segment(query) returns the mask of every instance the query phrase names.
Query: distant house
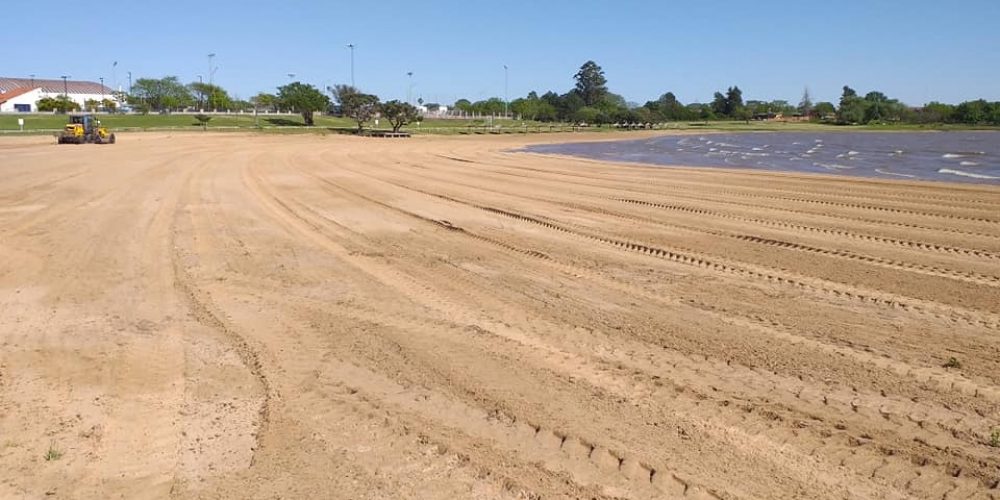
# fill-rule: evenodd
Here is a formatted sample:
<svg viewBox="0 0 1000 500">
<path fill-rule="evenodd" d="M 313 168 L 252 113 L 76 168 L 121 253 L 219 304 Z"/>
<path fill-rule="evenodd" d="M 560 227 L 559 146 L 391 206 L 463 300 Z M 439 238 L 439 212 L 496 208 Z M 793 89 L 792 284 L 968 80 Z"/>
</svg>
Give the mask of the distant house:
<svg viewBox="0 0 1000 500">
<path fill-rule="evenodd" d="M 0 77 L 0 112 L 37 112 L 37 103 L 40 99 L 48 97 L 54 98 L 64 94 L 83 108 L 87 100 L 94 100 L 109 99 L 113 97 L 114 90 L 99 83 L 86 81 L 62 80 L 33 79 Z"/>
</svg>

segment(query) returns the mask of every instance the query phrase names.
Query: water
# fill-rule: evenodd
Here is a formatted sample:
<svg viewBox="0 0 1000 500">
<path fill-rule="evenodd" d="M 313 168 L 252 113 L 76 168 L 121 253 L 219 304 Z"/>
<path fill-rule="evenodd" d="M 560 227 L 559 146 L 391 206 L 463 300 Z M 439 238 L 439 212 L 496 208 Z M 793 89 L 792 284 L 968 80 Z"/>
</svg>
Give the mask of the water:
<svg viewBox="0 0 1000 500">
<path fill-rule="evenodd" d="M 989 184 L 1000 184 L 1000 132 L 984 131 L 934 133 L 912 132 L 877 133 L 873 132 L 789 132 L 666 136 L 637 140 L 530 146 L 527 150 L 532 152 L 563 154 L 603 160 L 682 166 L 740 168 L 776 171 L 806 172 L 891 179 L 943 181 Z"/>
</svg>

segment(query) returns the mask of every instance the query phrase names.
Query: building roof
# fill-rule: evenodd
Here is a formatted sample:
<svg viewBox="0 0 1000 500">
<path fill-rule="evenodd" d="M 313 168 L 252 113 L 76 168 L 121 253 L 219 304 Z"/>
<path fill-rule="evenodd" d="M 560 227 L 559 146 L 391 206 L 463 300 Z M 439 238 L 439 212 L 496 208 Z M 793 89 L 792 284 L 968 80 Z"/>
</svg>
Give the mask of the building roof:
<svg viewBox="0 0 1000 500">
<path fill-rule="evenodd" d="M 65 91 L 69 94 L 112 94 L 114 90 L 97 82 L 66 80 L 65 87 L 63 80 L 14 78 L 0 77 L 0 92 L 10 92 L 15 89 L 22 89 L 27 88 L 31 90 L 35 88 L 41 89 L 43 93 L 60 94 Z"/>
<path fill-rule="evenodd" d="M 29 93 L 35 90 L 35 89 L 29 86 L 30 87 L 24 87 L 12 89 L 5 92 L 0 91 L 0 105 L 12 99 L 21 95 Z"/>
</svg>

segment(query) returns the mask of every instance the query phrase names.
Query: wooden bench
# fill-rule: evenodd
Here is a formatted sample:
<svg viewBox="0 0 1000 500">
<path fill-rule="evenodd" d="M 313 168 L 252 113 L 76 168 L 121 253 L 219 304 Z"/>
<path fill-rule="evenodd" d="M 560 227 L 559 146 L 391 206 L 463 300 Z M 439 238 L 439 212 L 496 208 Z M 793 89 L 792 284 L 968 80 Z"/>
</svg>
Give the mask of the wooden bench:
<svg viewBox="0 0 1000 500">
<path fill-rule="evenodd" d="M 375 131 L 371 131 L 367 134 L 371 137 L 392 138 L 407 138 L 411 137 L 411 134 L 407 132 L 376 131 Z"/>
</svg>

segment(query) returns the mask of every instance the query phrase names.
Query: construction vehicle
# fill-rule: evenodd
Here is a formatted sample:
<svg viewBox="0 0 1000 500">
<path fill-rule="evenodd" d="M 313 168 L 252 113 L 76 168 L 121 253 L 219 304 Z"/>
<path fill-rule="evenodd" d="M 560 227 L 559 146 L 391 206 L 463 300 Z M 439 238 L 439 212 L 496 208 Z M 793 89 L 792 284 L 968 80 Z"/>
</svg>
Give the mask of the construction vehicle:
<svg viewBox="0 0 1000 500">
<path fill-rule="evenodd" d="M 69 116 L 69 122 L 65 127 L 58 137 L 58 144 L 83 144 L 87 143 L 100 144 L 114 144 L 116 140 L 115 134 L 111 132 L 105 127 L 101 126 L 95 115 L 91 114 L 75 114 Z"/>
</svg>

